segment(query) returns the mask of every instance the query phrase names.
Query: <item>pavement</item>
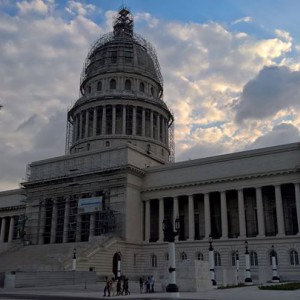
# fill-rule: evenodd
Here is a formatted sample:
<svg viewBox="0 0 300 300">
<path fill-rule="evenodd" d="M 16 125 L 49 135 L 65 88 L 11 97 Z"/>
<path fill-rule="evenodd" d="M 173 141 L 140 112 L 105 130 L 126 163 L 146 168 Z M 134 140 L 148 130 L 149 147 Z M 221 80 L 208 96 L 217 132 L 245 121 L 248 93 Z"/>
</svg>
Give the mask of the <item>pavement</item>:
<svg viewBox="0 0 300 300">
<path fill-rule="evenodd" d="M 103 289 L 101 285 L 97 284 L 90 284 L 85 286 L 79 285 L 42 287 L 20 288 L 6 288 L 0 289 L 0 299 L 2 299 L 6 296 L 11 296 L 15 295 L 17 299 L 22 297 L 22 299 L 38 299 L 37 296 L 50 297 L 54 297 L 58 299 L 68 298 L 95 299 L 135 299 L 147 300 L 154 299 L 158 300 L 161 299 L 170 299 L 174 298 L 185 299 L 216 300 L 220 299 L 225 300 L 284 300 L 300 300 L 300 290 L 290 291 L 281 291 L 261 290 L 256 286 L 251 286 L 235 288 L 219 289 L 205 290 L 197 292 L 182 292 L 175 294 L 157 292 L 148 294 L 133 293 L 127 296 L 123 296 L 103 297 Z M 15 299 L 12 297 L 7 297 L 7 299 Z"/>
</svg>

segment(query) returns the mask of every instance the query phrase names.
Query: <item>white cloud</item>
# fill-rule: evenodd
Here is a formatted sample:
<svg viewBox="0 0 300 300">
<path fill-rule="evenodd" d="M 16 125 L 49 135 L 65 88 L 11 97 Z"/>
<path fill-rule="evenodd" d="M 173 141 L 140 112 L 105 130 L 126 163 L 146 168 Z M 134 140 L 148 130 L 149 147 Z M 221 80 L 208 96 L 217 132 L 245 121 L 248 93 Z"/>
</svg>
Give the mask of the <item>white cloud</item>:
<svg viewBox="0 0 300 300">
<path fill-rule="evenodd" d="M 248 23 L 253 21 L 253 19 L 249 16 L 247 16 L 236 20 L 233 22 L 231 23 L 234 25 L 240 23 Z"/>
<path fill-rule="evenodd" d="M 71 0 L 72 1 L 68 1 L 68 4 L 66 8 L 65 7 L 66 11 L 72 15 L 78 15 L 85 16 L 94 11 L 96 7 L 94 5 L 90 4 L 84 4 L 80 2 Z"/>
<path fill-rule="evenodd" d="M 52 3 L 51 2 L 45 3 L 47 2 L 42 0 L 38 0 L 26 1 L 25 0 L 23 1 L 17 2 L 17 6 L 19 10 L 20 14 L 26 14 L 32 12 L 41 14 L 45 14 L 47 13 L 49 9 L 48 5 Z"/>
</svg>

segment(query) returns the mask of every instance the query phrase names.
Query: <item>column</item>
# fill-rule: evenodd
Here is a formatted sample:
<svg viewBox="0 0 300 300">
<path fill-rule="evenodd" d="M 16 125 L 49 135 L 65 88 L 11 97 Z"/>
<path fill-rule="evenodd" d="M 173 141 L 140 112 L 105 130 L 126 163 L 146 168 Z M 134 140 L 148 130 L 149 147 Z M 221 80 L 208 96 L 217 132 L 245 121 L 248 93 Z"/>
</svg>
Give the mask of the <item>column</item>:
<svg viewBox="0 0 300 300">
<path fill-rule="evenodd" d="M 295 183 L 295 200 L 297 216 L 298 226 L 298 235 L 300 235 L 300 187 L 299 183 Z"/>
<path fill-rule="evenodd" d="M 97 122 L 97 108 L 94 108 L 93 113 L 93 136 L 96 136 Z"/>
<path fill-rule="evenodd" d="M 76 220 L 76 242 L 80 242 L 81 240 L 81 223 L 82 219 L 81 214 L 78 214 Z"/>
<path fill-rule="evenodd" d="M 263 237 L 265 236 L 265 232 L 264 215 L 263 202 L 262 195 L 262 191 L 261 187 L 257 187 L 256 190 L 256 202 L 257 210 L 258 228 L 258 236 Z"/>
<path fill-rule="evenodd" d="M 15 220 L 13 215 L 12 217 L 10 217 L 9 231 L 8 242 L 12 242 L 13 238 L 14 228 Z"/>
<path fill-rule="evenodd" d="M 239 226 L 240 232 L 239 237 L 241 238 L 245 238 L 246 236 L 246 225 L 245 214 L 244 197 L 243 190 L 241 189 L 242 190 L 238 190 L 238 204 L 239 222 Z"/>
<path fill-rule="evenodd" d="M 136 120 L 137 108 L 135 105 L 133 108 L 133 135 L 136 135 Z"/>
<path fill-rule="evenodd" d="M 145 136 L 145 108 L 142 108 L 142 136 Z"/>
<path fill-rule="evenodd" d="M 145 242 L 149 242 L 150 236 L 150 200 L 146 200 L 145 203 Z"/>
<path fill-rule="evenodd" d="M 3 244 L 5 237 L 6 221 L 6 219 L 4 216 L 1 221 L 1 227 L 0 238 L 0 242 L 2 242 Z"/>
<path fill-rule="evenodd" d="M 50 243 L 55 243 L 56 241 L 56 235 L 57 219 L 57 202 L 55 201 L 53 201 L 52 213 L 51 226 L 51 230 Z"/>
<path fill-rule="evenodd" d="M 95 214 L 94 212 L 90 214 L 90 225 L 89 236 L 90 238 L 95 236 Z"/>
<path fill-rule="evenodd" d="M 173 200 L 173 225 L 174 227 L 176 218 L 179 218 L 179 208 L 178 201 L 178 197 L 174 197 Z"/>
<path fill-rule="evenodd" d="M 123 115 L 122 122 L 123 120 L 122 127 L 122 134 L 125 135 L 126 135 L 126 105 L 123 105 L 122 109 L 123 109 Z"/>
<path fill-rule="evenodd" d="M 223 239 L 227 239 L 228 237 L 228 221 L 227 208 L 226 191 L 221 191 L 221 219 L 222 233 L 222 237 Z"/>
<path fill-rule="evenodd" d="M 166 122 L 164 117 L 162 116 L 161 115 L 162 121 L 162 142 L 165 143 L 165 139 L 166 127 Z"/>
<path fill-rule="evenodd" d="M 102 135 L 105 135 L 106 133 L 106 107 L 107 106 L 103 105 L 102 114 Z"/>
<path fill-rule="evenodd" d="M 89 111 L 87 108 L 85 117 L 86 119 L 85 130 L 85 134 L 84 138 L 87 138 L 88 136 L 89 122 Z"/>
<path fill-rule="evenodd" d="M 211 233 L 211 221 L 210 208 L 209 193 L 205 193 L 204 196 L 204 209 L 205 227 L 205 238 L 209 239 L 209 237 Z"/>
<path fill-rule="evenodd" d="M 164 214 L 164 198 L 160 198 L 162 199 L 159 199 L 159 241 L 162 242 L 163 242 L 164 238 L 163 226 Z"/>
<path fill-rule="evenodd" d="M 43 244 L 44 242 L 44 233 L 45 229 L 46 215 L 45 203 L 46 202 L 42 201 L 40 203 L 40 220 L 39 231 L 38 244 Z"/>
<path fill-rule="evenodd" d="M 112 105 L 112 134 L 115 135 L 116 129 L 116 105 Z"/>
<path fill-rule="evenodd" d="M 83 117 L 82 119 L 82 114 L 81 111 L 78 115 L 79 127 L 79 136 L 78 134 L 80 140 L 82 137 L 82 121 Z"/>
<path fill-rule="evenodd" d="M 153 112 L 151 109 L 150 114 L 150 137 L 153 138 Z"/>
<path fill-rule="evenodd" d="M 194 212 L 194 199 L 193 195 L 189 195 L 188 198 L 188 206 L 189 220 L 189 240 L 194 240 L 195 238 L 195 229 Z"/>
<path fill-rule="evenodd" d="M 160 114 L 157 114 L 157 140 L 160 141 Z"/>
<path fill-rule="evenodd" d="M 277 225 L 278 227 L 278 235 L 285 235 L 284 218 L 283 213 L 282 198 L 281 191 L 281 187 L 280 185 L 276 185 L 275 188 L 276 206 Z"/>
<path fill-rule="evenodd" d="M 67 243 L 68 241 L 68 237 L 69 221 L 70 209 L 70 205 L 69 198 L 67 198 L 65 204 L 64 218 L 63 231 L 63 243 Z"/>
</svg>

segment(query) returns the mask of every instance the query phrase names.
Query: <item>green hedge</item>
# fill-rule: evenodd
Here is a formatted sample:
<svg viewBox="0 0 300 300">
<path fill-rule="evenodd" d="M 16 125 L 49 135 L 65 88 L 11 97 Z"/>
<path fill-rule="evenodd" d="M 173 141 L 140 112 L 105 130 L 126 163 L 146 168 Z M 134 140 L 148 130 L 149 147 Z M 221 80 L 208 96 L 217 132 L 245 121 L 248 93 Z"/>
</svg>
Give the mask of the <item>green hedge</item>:
<svg viewBox="0 0 300 300">
<path fill-rule="evenodd" d="M 273 285 L 265 286 L 260 286 L 259 289 L 264 290 L 295 290 L 300 289 L 300 282 L 295 282 L 297 283 L 289 283 Z"/>
</svg>

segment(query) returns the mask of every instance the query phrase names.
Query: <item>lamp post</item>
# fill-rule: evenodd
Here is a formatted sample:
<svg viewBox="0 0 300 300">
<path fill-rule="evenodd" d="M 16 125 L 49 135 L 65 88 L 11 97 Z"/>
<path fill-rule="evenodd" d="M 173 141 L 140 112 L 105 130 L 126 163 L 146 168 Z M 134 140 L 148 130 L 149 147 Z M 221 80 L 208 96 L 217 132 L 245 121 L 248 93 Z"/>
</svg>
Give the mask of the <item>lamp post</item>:
<svg viewBox="0 0 300 300">
<path fill-rule="evenodd" d="M 168 220 L 167 218 L 163 220 L 164 241 L 167 241 L 168 243 L 169 266 L 168 272 L 169 272 L 168 280 L 169 282 L 166 288 L 166 292 L 177 293 L 178 291 L 178 287 L 176 284 L 176 276 L 175 255 L 175 235 L 176 237 L 179 233 L 180 227 L 180 222 L 179 218 L 176 218 L 175 223 L 175 232 L 172 223 L 169 218 Z"/>
<path fill-rule="evenodd" d="M 76 264 L 77 260 L 76 255 L 76 248 L 74 248 L 73 251 L 72 268 L 72 271 L 76 271 Z"/>
<path fill-rule="evenodd" d="M 214 255 L 214 249 L 212 243 L 212 237 L 213 236 L 209 235 L 209 262 L 210 276 L 212 284 L 212 286 L 216 288 L 217 287 L 217 283 L 215 279 L 215 273 L 214 266 L 215 268 Z"/>
<path fill-rule="evenodd" d="M 276 254 L 276 253 L 274 249 L 274 245 L 272 245 L 271 255 L 272 269 L 273 276 L 272 277 L 272 282 L 275 283 L 279 283 L 280 281 L 280 279 L 277 272 Z"/>
<path fill-rule="evenodd" d="M 248 243 L 249 242 L 245 241 L 245 264 L 246 268 L 245 277 L 245 285 L 253 285 L 252 278 L 251 278 L 250 261 L 249 253 L 248 248 Z"/>
</svg>

